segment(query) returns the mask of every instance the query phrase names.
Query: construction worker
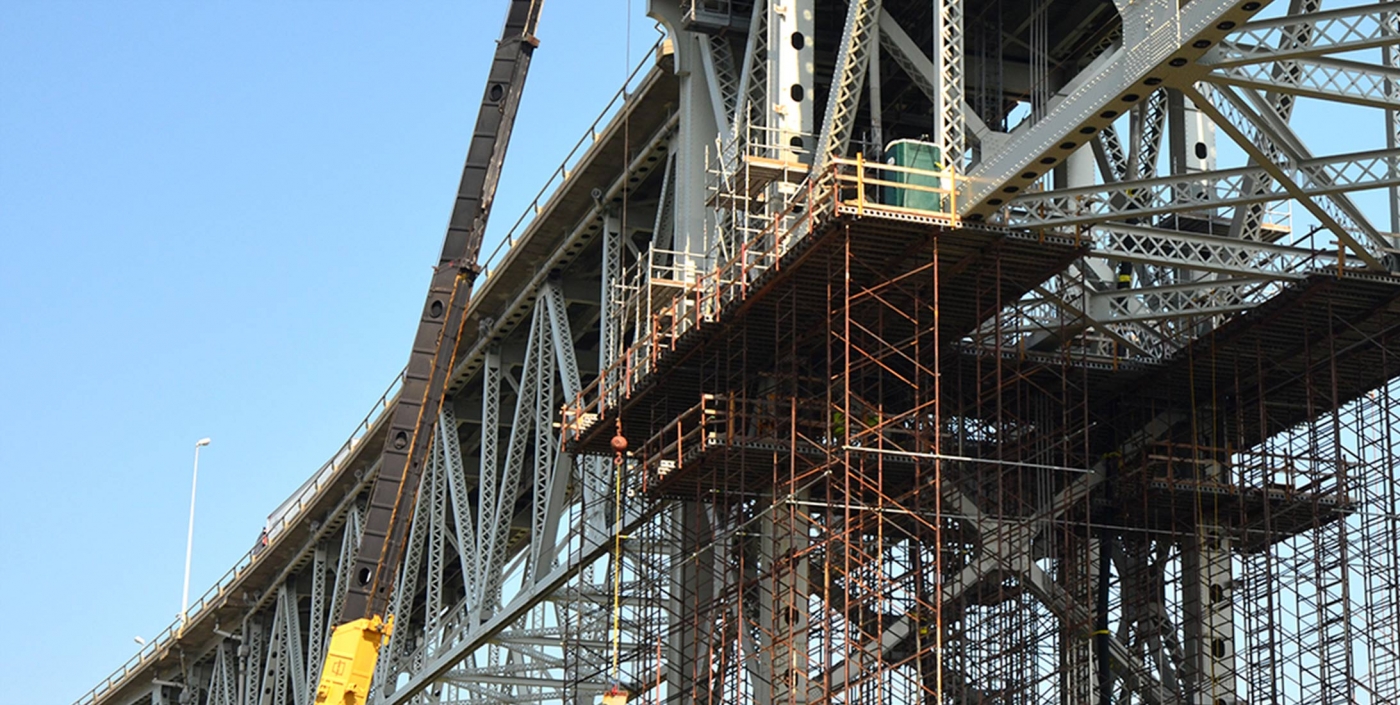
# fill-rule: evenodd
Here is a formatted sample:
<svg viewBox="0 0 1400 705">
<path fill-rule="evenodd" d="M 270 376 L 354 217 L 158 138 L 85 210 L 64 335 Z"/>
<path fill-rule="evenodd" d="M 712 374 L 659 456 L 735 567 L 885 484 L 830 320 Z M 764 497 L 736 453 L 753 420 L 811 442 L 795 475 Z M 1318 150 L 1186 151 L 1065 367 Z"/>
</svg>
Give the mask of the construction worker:
<svg viewBox="0 0 1400 705">
<path fill-rule="evenodd" d="M 831 416 L 832 421 L 831 426 L 831 430 L 833 441 L 843 441 L 846 429 L 846 417 L 843 411 L 839 409 L 834 409 Z M 867 410 L 860 422 L 864 429 L 851 429 L 857 433 L 865 429 L 872 429 L 878 426 L 880 419 L 879 414 L 873 411 Z"/>
</svg>

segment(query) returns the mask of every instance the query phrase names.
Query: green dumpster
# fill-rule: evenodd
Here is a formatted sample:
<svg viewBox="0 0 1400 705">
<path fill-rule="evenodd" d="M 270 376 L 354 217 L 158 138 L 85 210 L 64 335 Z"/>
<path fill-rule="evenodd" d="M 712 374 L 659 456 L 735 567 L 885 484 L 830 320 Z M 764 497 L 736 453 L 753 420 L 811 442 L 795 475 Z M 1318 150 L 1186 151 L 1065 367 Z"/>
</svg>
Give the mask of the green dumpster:
<svg viewBox="0 0 1400 705">
<path fill-rule="evenodd" d="M 886 164 L 928 171 L 941 171 L 943 167 L 941 160 L 941 151 L 937 145 L 916 140 L 903 139 L 890 142 L 885 149 Z M 931 191 L 891 186 L 886 186 L 883 201 L 886 205 L 919 210 L 941 212 L 945 210 L 945 196 Z M 941 180 L 937 175 L 915 174 L 892 170 L 885 170 L 882 176 L 883 180 L 933 189 L 941 188 Z"/>
</svg>

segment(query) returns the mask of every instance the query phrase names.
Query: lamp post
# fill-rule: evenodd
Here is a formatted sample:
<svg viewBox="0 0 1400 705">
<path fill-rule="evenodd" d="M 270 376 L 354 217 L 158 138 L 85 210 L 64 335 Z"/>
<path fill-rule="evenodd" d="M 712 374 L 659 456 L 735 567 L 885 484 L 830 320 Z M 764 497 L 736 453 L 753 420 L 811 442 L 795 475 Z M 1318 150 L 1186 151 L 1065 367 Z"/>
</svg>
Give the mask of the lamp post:
<svg viewBox="0 0 1400 705">
<path fill-rule="evenodd" d="M 189 582 L 195 510 L 195 502 L 197 487 L 199 449 L 210 444 L 211 439 L 206 437 L 196 441 L 195 448 L 189 523 L 187 539 L 187 547 L 184 574 L 182 604 L 180 615 L 181 628 L 183 629 L 187 621 Z"/>
</svg>

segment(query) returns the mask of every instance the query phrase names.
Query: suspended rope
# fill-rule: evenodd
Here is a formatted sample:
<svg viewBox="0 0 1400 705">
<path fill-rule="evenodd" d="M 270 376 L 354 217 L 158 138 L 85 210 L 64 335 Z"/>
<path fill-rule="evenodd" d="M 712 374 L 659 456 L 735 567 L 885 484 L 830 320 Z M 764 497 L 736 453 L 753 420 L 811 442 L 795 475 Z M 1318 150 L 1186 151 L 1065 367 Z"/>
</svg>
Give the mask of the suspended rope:
<svg viewBox="0 0 1400 705">
<path fill-rule="evenodd" d="M 611 447 L 614 453 L 614 509 L 613 518 L 614 526 L 613 571 L 612 642 L 612 685 L 604 696 L 604 705 L 620 705 L 627 700 L 627 692 L 621 688 L 620 659 L 621 603 L 622 581 L 622 545 L 623 535 L 621 530 L 622 514 L 622 496 L 624 457 L 628 447 L 628 442 L 622 432 L 620 417 L 616 421 L 616 434 L 611 440 Z"/>
<path fill-rule="evenodd" d="M 613 509 L 614 537 L 613 560 L 612 653 L 612 683 L 603 696 L 603 705 L 625 705 L 629 695 L 621 684 L 620 659 L 622 568 L 622 496 L 624 457 L 629 444 L 622 432 L 620 416 L 615 419 L 615 435 L 610 442 L 614 455 L 614 505 Z M 630 112 L 625 104 L 629 99 L 627 81 L 631 74 L 631 30 L 632 0 L 623 0 L 625 19 L 623 86 L 624 104 L 622 108 L 623 138 L 623 163 L 625 172 L 631 155 L 630 132 Z M 630 190 L 624 179 L 621 192 L 620 235 L 624 240 L 628 237 L 627 222 Z"/>
</svg>

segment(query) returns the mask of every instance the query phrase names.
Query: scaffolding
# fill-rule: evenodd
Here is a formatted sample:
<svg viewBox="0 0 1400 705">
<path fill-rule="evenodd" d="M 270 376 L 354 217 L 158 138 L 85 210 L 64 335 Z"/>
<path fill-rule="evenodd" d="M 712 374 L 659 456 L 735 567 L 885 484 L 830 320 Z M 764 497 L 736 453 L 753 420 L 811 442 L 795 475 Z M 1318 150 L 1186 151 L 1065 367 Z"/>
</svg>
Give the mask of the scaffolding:
<svg viewBox="0 0 1400 705">
<path fill-rule="evenodd" d="M 632 440 L 618 460 L 620 496 L 649 508 L 648 521 L 627 536 L 637 552 L 618 580 L 633 651 L 618 678 L 640 702 L 747 703 L 1384 703 L 1400 698 L 1400 470 L 1400 296 L 1395 279 L 1322 264 L 1332 253 L 1272 258 L 1295 276 L 1222 293 L 1197 285 L 1197 296 L 1251 297 L 1251 312 L 1217 310 L 1159 328 L 1149 355 L 1114 331 L 1091 331 L 1063 317 L 1038 321 L 1038 332 L 1081 341 L 1042 354 L 1025 346 L 1027 305 L 1097 244 L 1079 234 L 960 223 L 954 215 L 960 176 L 850 159 L 812 165 L 777 162 L 749 141 L 712 172 L 710 203 L 715 249 L 706 259 L 679 252 L 643 257 L 628 285 L 636 303 L 615 363 L 563 410 L 565 446 L 582 456 L 612 454 L 613 435 Z M 932 209 L 910 209 L 890 194 L 913 183 L 938 183 Z"/>
</svg>

